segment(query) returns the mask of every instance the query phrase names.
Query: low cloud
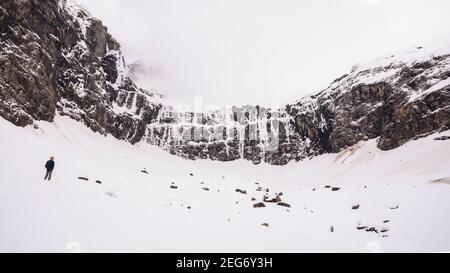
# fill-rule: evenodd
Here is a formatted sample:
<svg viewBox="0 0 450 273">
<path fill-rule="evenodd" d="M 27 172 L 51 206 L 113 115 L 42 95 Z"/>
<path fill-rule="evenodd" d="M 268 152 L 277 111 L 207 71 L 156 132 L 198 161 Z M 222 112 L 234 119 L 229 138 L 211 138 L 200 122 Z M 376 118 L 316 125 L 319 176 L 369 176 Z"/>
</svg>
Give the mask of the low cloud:
<svg viewBox="0 0 450 273">
<path fill-rule="evenodd" d="M 161 0 L 142 1 L 138 0 L 80 0 L 94 15 L 102 19 L 114 36 L 122 43 L 128 61 L 142 60 L 152 71 L 141 81 L 145 88 L 161 90 L 178 103 L 191 104 L 195 96 L 201 96 L 207 104 L 221 105 L 254 103 L 272 105 L 290 101 L 325 88 L 331 81 L 349 71 L 353 64 L 375 58 L 383 54 L 438 37 L 450 32 L 450 16 L 442 16 L 442 10 L 450 10 L 450 1 L 367 0 L 363 1 L 350 0 L 344 1 L 326 0 L 314 1 L 274 0 L 193 0 L 189 1 Z"/>
</svg>

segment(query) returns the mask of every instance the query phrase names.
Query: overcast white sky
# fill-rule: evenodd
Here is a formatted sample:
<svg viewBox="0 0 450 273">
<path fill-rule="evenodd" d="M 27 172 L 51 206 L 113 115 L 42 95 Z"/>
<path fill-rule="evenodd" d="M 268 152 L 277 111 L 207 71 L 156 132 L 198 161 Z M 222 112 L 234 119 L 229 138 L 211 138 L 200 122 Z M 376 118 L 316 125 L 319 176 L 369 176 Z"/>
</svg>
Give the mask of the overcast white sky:
<svg viewBox="0 0 450 273">
<path fill-rule="evenodd" d="M 160 88 L 175 103 L 192 104 L 194 95 L 202 97 L 205 103 L 222 105 L 247 103 L 272 105 L 291 101 L 326 87 L 335 78 L 349 72 L 353 64 L 369 60 L 404 47 L 439 38 L 450 33 L 450 0 L 314 0 L 308 1 L 290 0 L 78 0 L 96 17 L 100 18 L 123 46 L 124 53 L 129 61 L 139 59 L 152 68 L 150 75 L 143 83 L 147 89 Z"/>
</svg>

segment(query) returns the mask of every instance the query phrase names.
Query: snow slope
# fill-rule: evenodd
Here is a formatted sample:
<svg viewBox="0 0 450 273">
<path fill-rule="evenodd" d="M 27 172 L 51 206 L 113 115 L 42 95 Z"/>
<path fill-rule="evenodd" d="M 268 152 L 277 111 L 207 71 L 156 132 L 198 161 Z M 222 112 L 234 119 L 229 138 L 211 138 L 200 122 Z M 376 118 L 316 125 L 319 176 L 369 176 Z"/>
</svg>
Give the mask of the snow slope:
<svg viewBox="0 0 450 273">
<path fill-rule="evenodd" d="M 436 134 L 414 141 L 392 151 L 384 152 L 377 149 L 375 140 L 360 143 L 338 154 L 329 154 L 281 167 L 265 164 L 257 165 L 241 160 L 227 163 L 205 160 L 191 161 L 172 156 L 158 148 L 146 144 L 133 146 L 123 141 L 93 133 L 83 125 L 66 117 L 57 117 L 54 123 L 38 122 L 39 130 L 32 127 L 18 128 L 0 118 L 0 152 L 0 252 L 68 252 L 72 251 L 93 252 L 225 252 L 343 252 L 450 251 L 450 140 L 439 141 L 433 139 L 450 133 Z M 265 208 L 253 208 L 253 204 L 261 202 L 264 193 L 256 190 L 259 186 L 270 189 L 270 195 L 283 191 L 282 200 L 293 207 L 287 208 L 267 203 Z M 56 168 L 51 182 L 43 182 L 45 160 L 51 155 L 56 156 Z M 360 225 L 388 231 L 377 233 L 356 229 Z M 342 188 L 334 192 L 325 185 Z M 87 182 L 76 178 L 80 176 L 90 178 Z M 247 194 L 236 192 L 237 188 L 246 190 Z M 179 189 L 169 189 L 173 182 Z M 360 208 L 354 211 L 351 207 L 358 204 Z M 141 172 L 145 167 L 149 174 Z M 261 226 L 268 222 L 269 227 Z"/>
</svg>

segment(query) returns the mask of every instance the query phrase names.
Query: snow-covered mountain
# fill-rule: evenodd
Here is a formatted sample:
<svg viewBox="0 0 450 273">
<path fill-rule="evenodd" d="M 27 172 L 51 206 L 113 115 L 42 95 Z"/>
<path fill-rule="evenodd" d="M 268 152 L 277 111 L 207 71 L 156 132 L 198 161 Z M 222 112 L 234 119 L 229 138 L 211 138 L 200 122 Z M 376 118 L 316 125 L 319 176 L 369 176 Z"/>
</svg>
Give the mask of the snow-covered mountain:
<svg viewBox="0 0 450 273">
<path fill-rule="evenodd" d="M 126 139 L 134 143 L 140 141 L 145 131 L 145 126 L 156 118 L 160 105 L 151 101 L 159 98 L 152 93 L 139 88 L 128 76 L 128 70 L 118 42 L 107 32 L 107 28 L 98 20 L 92 17 L 88 12 L 77 5 L 72 0 L 10 1 L 2 1 L 0 9 L 1 18 L 0 83 L 0 99 L 1 116 L 19 126 L 31 125 L 36 120 L 53 121 L 55 114 L 67 115 L 84 123 L 93 130 L 105 134 L 109 133 L 120 139 Z"/>
<path fill-rule="evenodd" d="M 450 97 L 449 93 L 450 57 L 450 44 L 422 46 L 382 58 L 368 64 L 355 66 L 350 73 L 332 82 L 328 88 L 317 94 L 274 108 L 262 106 L 238 106 L 211 111 L 184 110 L 168 104 L 161 95 L 139 88 L 129 76 L 133 77 L 133 65 L 127 65 L 121 52 L 119 43 L 108 33 L 107 28 L 71 0 L 17 1 L 8 0 L 1 3 L 0 10 L 1 29 L 0 70 L 0 115 L 16 125 L 23 126 L 31 125 L 37 120 L 53 121 L 56 114 L 67 115 L 85 124 L 94 131 L 98 131 L 132 143 L 145 142 L 159 146 L 174 154 L 191 159 L 204 158 L 227 161 L 244 158 L 256 164 L 263 162 L 282 166 L 292 160 L 298 161 L 310 156 L 339 151 L 362 140 L 378 138 L 378 147 L 385 150 L 396 148 L 411 139 L 440 130 L 447 130 L 450 125 Z"/>
</svg>

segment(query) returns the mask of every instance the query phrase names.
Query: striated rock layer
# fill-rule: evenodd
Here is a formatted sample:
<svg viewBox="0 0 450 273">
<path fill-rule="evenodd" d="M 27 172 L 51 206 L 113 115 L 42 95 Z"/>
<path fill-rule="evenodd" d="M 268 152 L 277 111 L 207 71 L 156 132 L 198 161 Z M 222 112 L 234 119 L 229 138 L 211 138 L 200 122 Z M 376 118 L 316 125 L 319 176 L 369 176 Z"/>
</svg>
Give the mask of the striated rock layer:
<svg viewBox="0 0 450 273">
<path fill-rule="evenodd" d="M 84 123 L 95 132 L 109 134 L 132 143 L 143 142 L 159 146 L 173 154 L 191 159 L 199 158 L 226 161 L 241 159 L 250 160 L 256 164 L 263 162 L 279 165 L 317 155 L 338 152 L 363 140 L 379 138 L 378 147 L 384 150 L 393 149 L 412 139 L 440 130 L 449 130 L 450 124 L 450 43 L 417 48 L 378 59 L 368 64 L 355 66 L 350 73 L 336 80 L 326 89 L 319 93 L 276 108 L 261 106 L 235 106 L 223 109 L 192 111 L 168 105 L 160 94 L 141 89 L 134 82 L 136 65 L 127 65 L 121 52 L 120 45 L 108 32 L 103 24 L 70 0 L 46 0 L 42 1 L 26 0 L 5 0 L 0 3 L 0 116 L 18 126 L 32 125 L 34 120 L 53 121 L 55 115 L 67 115 Z"/>
</svg>

